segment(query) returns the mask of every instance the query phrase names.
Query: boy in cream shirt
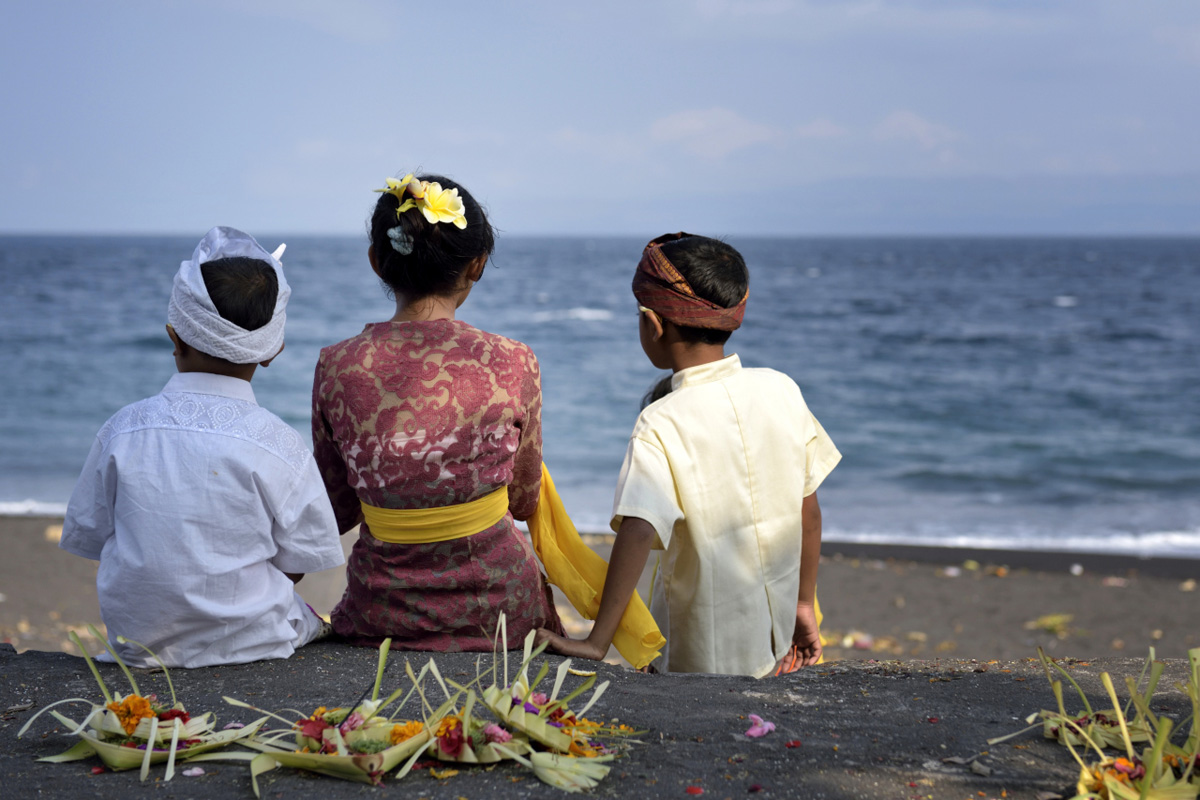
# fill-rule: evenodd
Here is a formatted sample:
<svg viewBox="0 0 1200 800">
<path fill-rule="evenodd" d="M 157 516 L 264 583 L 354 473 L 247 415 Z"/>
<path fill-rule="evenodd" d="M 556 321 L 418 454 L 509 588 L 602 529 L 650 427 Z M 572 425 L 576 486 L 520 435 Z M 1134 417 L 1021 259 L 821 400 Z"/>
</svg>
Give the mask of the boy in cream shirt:
<svg viewBox="0 0 1200 800">
<path fill-rule="evenodd" d="M 664 550 L 651 594 L 651 610 L 667 642 L 658 670 L 763 676 L 818 662 L 821 652 L 816 586 L 822 526 L 816 490 L 841 456 L 806 405 L 798 387 L 788 376 L 770 369 L 743 369 L 737 355 L 724 355 L 724 343 L 742 321 L 748 289 L 748 274 L 739 252 L 724 243 L 704 237 L 676 234 L 660 237 L 647 245 L 632 285 L 640 306 L 640 335 L 643 348 L 655 367 L 673 370 L 669 392 L 644 409 L 635 426 L 618 482 L 612 525 L 617 534 L 599 613 L 589 638 L 575 642 L 543 631 L 540 638 L 565 655 L 602 659 L 651 549 Z"/>
</svg>

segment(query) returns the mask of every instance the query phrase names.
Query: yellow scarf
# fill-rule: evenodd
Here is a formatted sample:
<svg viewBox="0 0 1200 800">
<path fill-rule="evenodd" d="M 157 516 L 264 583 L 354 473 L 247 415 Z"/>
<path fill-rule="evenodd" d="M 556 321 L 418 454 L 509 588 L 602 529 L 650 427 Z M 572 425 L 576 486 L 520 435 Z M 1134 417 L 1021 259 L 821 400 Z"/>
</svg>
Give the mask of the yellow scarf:
<svg viewBox="0 0 1200 800">
<path fill-rule="evenodd" d="M 607 572 L 607 563 L 583 542 L 567 513 L 547 469 L 543 463 L 541 487 L 538 505 L 528 523 L 534 549 L 545 567 L 550 582 L 560 588 L 579 613 L 587 619 L 596 619 Z M 635 591 L 622 617 L 613 642 L 619 653 L 635 668 L 642 668 L 659 656 L 665 640 L 644 602 Z"/>
</svg>

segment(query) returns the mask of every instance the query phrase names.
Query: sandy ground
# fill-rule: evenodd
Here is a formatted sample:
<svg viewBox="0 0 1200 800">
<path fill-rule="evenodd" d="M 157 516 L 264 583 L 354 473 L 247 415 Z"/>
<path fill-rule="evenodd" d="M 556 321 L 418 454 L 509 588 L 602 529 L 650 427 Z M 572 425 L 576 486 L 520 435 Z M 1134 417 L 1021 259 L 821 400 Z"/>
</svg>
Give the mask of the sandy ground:
<svg viewBox="0 0 1200 800">
<path fill-rule="evenodd" d="M 1200 646 L 1200 562 L 1181 560 L 1142 562 L 1112 558 L 882 547 L 843 547 L 827 542 L 820 572 L 819 596 L 824 610 L 827 659 L 1014 659 L 1031 657 L 1040 644 L 1051 654 L 1081 658 L 1142 657 L 1152 645 L 1160 657 L 1183 658 L 1188 648 Z M 0 541 L 5 542 L 5 557 L 0 562 L 0 639 L 18 649 L 75 652 L 67 634 L 73 629 L 87 640 L 86 624 L 101 624 L 95 593 L 95 563 L 70 555 L 56 547 L 61 519 L 33 517 L 0 517 Z M 343 568 L 308 575 L 298 586 L 303 597 L 321 613 L 329 613 L 345 588 Z M 559 596 L 559 608 L 569 632 L 581 636 L 590 626 Z M 590 545 L 607 558 L 610 536 L 587 536 Z M 342 538 L 347 549 L 353 544 L 354 534 Z M 650 567 L 641 586 L 645 596 Z M 614 650 L 609 660 L 620 662 Z"/>
</svg>

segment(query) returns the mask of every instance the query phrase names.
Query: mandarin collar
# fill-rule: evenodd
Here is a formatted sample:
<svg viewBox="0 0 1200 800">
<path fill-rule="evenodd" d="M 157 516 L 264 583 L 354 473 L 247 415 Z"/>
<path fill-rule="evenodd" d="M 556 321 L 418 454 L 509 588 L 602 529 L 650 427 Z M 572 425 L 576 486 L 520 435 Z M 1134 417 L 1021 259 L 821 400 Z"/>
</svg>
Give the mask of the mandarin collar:
<svg viewBox="0 0 1200 800">
<path fill-rule="evenodd" d="M 714 382 L 730 377 L 742 369 L 739 357 L 736 353 L 727 356 L 720 360 L 680 370 L 672 375 L 672 392 L 682 387 Z"/>
<path fill-rule="evenodd" d="M 173 375 L 163 389 L 163 393 L 189 393 L 215 395 L 243 401 L 257 405 L 255 395 L 249 381 L 227 376 L 204 372 L 186 372 Z"/>
</svg>

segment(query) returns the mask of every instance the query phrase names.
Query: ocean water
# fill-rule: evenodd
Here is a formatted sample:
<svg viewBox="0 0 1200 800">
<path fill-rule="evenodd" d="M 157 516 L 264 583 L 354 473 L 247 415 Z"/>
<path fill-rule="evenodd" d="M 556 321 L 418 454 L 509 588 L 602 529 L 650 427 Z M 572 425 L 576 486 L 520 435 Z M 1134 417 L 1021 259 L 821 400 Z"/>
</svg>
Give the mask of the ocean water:
<svg viewBox="0 0 1200 800">
<path fill-rule="evenodd" d="M 845 457 L 820 490 L 827 539 L 1200 557 L 1200 239 L 732 239 L 752 269 L 747 321 L 729 342 L 747 366 L 771 366 L 792 376 Z M 0 410 L 0 513 L 62 510 L 96 430 L 121 406 L 158 391 L 175 369 L 164 329 L 168 292 L 177 263 L 190 255 L 197 237 L 0 237 L 0 362 L 5 390 Z M 659 376 L 640 351 L 630 280 L 644 239 L 507 238 L 459 315 L 473 325 L 525 341 L 537 352 L 543 370 L 545 458 L 580 528 L 605 530 L 615 481 L 641 396 Z M 312 372 L 319 347 L 357 333 L 366 322 L 388 318 L 394 308 L 367 265 L 363 238 L 289 238 L 284 264 L 293 289 L 285 353 L 253 380 L 259 401 L 308 436 Z M 263 234 L 259 240 L 270 249 L 282 239 Z"/>
</svg>

